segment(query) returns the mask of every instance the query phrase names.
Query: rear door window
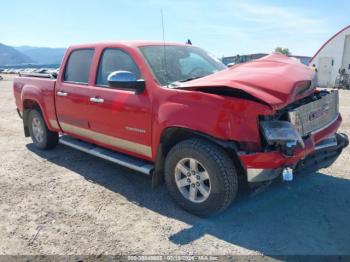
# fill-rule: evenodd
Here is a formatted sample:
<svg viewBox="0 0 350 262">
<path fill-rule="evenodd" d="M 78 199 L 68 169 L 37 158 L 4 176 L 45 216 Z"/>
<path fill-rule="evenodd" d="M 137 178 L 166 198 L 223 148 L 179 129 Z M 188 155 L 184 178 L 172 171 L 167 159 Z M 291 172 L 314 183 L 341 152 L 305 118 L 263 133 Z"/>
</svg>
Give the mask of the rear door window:
<svg viewBox="0 0 350 262">
<path fill-rule="evenodd" d="M 71 53 L 66 66 L 64 74 L 64 81 L 67 82 L 83 84 L 87 84 L 88 82 L 90 69 L 94 52 L 94 50 L 92 49 L 83 49 L 79 50 L 76 50 Z"/>
</svg>

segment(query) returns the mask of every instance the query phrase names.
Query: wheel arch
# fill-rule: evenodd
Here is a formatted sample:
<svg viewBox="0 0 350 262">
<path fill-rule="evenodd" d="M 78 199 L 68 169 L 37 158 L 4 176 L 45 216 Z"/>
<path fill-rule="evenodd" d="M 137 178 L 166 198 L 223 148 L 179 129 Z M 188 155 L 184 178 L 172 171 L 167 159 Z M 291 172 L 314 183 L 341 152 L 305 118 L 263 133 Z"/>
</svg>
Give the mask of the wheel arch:
<svg viewBox="0 0 350 262">
<path fill-rule="evenodd" d="M 182 141 L 193 138 L 199 138 L 210 142 L 224 149 L 224 150 L 233 162 L 237 170 L 239 176 L 243 176 L 245 174 L 245 170 L 237 154 L 238 148 L 237 142 L 233 141 L 227 141 L 220 139 L 214 137 L 198 131 L 185 128 L 181 127 L 169 127 L 164 129 L 161 135 L 157 151 L 157 155 L 155 163 L 155 169 L 153 175 L 153 185 L 157 185 L 163 181 L 165 159 L 167 155 L 173 146 Z"/>
</svg>

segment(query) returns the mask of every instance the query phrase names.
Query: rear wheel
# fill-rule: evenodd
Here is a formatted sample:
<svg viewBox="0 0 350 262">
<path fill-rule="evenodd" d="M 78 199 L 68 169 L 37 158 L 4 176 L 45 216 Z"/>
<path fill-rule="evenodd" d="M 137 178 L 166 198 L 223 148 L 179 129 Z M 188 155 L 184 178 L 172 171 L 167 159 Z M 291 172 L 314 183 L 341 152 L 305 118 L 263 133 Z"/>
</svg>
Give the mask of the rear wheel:
<svg viewBox="0 0 350 262">
<path fill-rule="evenodd" d="M 58 134 L 57 132 L 53 132 L 48 129 L 46 124 L 41 114 L 38 110 L 34 109 L 30 111 L 28 119 L 28 124 L 30 135 L 35 146 L 41 149 L 50 149 L 56 146 L 58 142 Z"/>
<path fill-rule="evenodd" d="M 190 213 L 201 216 L 208 216 L 220 212 L 229 206 L 236 196 L 238 188 L 237 175 L 233 162 L 221 148 L 209 142 L 199 139 L 190 139 L 179 143 L 173 147 L 167 156 L 165 164 L 165 179 L 170 194 L 180 206 Z"/>
</svg>

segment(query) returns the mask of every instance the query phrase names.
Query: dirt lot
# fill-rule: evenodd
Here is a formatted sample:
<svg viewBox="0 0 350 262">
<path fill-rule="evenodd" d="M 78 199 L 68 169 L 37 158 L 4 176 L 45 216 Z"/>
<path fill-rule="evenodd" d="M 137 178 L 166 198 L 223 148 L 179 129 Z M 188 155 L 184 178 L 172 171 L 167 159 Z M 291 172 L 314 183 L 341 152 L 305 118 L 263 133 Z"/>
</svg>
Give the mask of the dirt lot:
<svg viewBox="0 0 350 262">
<path fill-rule="evenodd" d="M 5 80 L 0 82 L 0 254 L 177 254 L 200 254 L 205 255 L 232 254 L 265 254 L 270 256 L 292 254 L 350 254 L 350 152 L 349 147 L 331 168 L 322 170 L 318 173 L 298 177 L 291 183 L 276 182 L 262 193 L 252 195 L 244 191 L 234 205 L 221 215 L 208 219 L 202 219 L 191 215 L 179 209 L 169 197 L 164 186 L 152 189 L 150 178 L 119 166 L 74 150 L 62 145 L 51 151 L 40 151 L 34 148 L 29 138 L 24 138 L 21 121 L 16 113 L 12 93 L 12 76 L 4 75 Z M 344 120 L 342 131 L 350 135 L 350 91 L 341 91 L 341 109 Z"/>
</svg>

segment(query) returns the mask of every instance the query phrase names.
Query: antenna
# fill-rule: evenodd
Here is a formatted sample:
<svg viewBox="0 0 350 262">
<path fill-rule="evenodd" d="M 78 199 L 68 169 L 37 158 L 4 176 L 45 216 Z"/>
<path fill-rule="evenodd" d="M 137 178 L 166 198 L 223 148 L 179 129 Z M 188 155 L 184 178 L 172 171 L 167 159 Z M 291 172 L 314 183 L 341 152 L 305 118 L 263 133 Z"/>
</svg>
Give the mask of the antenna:
<svg viewBox="0 0 350 262">
<path fill-rule="evenodd" d="M 167 68 L 168 70 L 167 64 L 166 53 L 165 36 L 164 21 L 163 14 L 163 10 L 161 7 L 161 17 L 162 29 L 163 45 L 164 61 L 165 71 L 164 69 L 167 79 L 168 77 L 168 72 Z"/>
<path fill-rule="evenodd" d="M 162 34 L 164 46 L 165 46 L 165 36 L 164 25 L 163 10 L 162 8 L 161 10 L 161 16 L 162 30 Z"/>
</svg>

